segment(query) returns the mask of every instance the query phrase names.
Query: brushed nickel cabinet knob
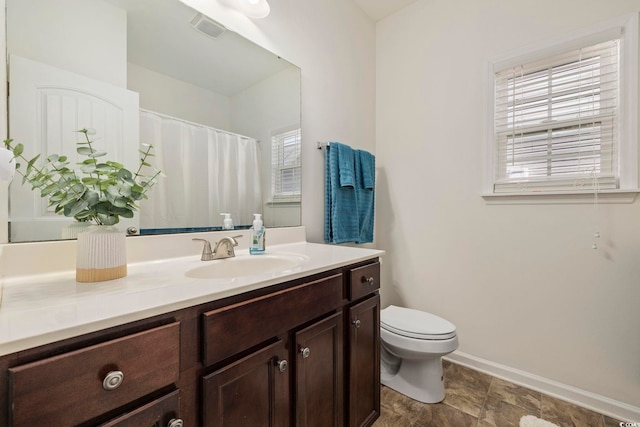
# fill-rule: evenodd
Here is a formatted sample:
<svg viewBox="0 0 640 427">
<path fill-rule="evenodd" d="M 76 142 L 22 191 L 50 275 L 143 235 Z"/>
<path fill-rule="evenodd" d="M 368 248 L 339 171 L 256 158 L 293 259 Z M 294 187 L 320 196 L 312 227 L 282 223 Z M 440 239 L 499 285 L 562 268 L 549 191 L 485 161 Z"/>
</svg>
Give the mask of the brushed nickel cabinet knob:
<svg viewBox="0 0 640 427">
<path fill-rule="evenodd" d="M 103 381 L 103 389 L 109 391 L 115 390 L 122 384 L 124 379 L 124 375 L 122 371 L 110 371 L 105 377 Z"/>
<path fill-rule="evenodd" d="M 300 349 L 300 353 L 304 359 L 309 357 L 311 352 L 310 348 L 306 347 Z"/>
<path fill-rule="evenodd" d="M 282 372 L 286 371 L 288 364 L 287 360 L 278 360 L 280 361 L 276 361 L 276 365 L 281 373 Z"/>
</svg>

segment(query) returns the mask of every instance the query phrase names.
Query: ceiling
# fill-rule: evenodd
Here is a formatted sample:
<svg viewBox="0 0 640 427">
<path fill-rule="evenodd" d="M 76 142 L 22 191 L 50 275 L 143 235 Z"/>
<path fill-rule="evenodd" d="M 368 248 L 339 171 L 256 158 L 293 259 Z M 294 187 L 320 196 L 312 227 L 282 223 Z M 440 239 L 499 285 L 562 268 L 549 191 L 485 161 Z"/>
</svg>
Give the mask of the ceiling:
<svg viewBox="0 0 640 427">
<path fill-rule="evenodd" d="M 417 0 L 353 0 L 364 12 L 376 22 L 390 15 L 412 3 Z"/>
<path fill-rule="evenodd" d="M 231 31 L 226 31 L 214 39 L 194 29 L 190 23 L 198 13 L 183 3 L 173 0 L 103 0 L 127 11 L 127 47 L 128 61 L 145 68 L 200 87 L 228 96 L 232 96 L 252 85 L 291 66 L 291 64 Z M 190 46 L 189 50 L 183 47 Z"/>
<path fill-rule="evenodd" d="M 189 24 L 197 13 L 183 3 L 173 0 L 104 0 L 127 11 L 128 33 L 128 60 L 138 65 L 228 96 L 232 96 L 247 87 L 289 66 L 287 62 L 229 31 L 214 40 L 195 31 Z M 381 20 L 417 0 L 352 0 L 375 22 Z M 183 49 L 185 45 L 193 46 L 193 49 Z M 250 54 L 238 54 L 247 50 Z"/>
</svg>

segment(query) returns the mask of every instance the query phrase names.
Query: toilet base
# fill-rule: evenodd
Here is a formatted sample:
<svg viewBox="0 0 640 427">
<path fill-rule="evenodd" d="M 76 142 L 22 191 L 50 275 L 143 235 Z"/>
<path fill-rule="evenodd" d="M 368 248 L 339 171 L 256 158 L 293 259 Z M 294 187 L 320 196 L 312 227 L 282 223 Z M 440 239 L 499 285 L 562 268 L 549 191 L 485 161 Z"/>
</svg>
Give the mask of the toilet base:
<svg viewBox="0 0 640 427">
<path fill-rule="evenodd" d="M 439 403 L 445 398 L 442 362 L 441 356 L 432 358 L 417 360 L 402 360 L 400 368 L 396 374 L 391 373 L 383 366 L 381 370 L 381 383 L 415 400 L 425 403 Z"/>
</svg>

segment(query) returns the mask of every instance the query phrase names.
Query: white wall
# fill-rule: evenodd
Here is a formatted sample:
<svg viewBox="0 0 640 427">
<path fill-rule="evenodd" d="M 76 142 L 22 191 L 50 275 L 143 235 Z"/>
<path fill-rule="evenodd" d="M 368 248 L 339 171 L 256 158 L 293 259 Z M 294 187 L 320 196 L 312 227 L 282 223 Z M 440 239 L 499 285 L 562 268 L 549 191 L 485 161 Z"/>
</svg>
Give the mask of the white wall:
<svg viewBox="0 0 640 427">
<path fill-rule="evenodd" d="M 126 53 L 126 12 L 107 3 L 76 0 L 6 0 L 9 26 L 7 30 L 10 35 L 7 48 L 8 52 L 16 54 L 94 79 L 122 87 L 126 87 Z M 94 16 L 92 20 L 87 20 L 86 16 Z"/>
<path fill-rule="evenodd" d="M 138 92 L 140 96 L 140 108 L 149 110 L 224 130 L 230 130 L 231 124 L 230 99 L 226 96 L 145 68 L 133 63 L 128 63 L 128 89 Z M 159 86 L 163 90 L 158 90 Z"/>
<path fill-rule="evenodd" d="M 384 304 L 395 303 L 439 314 L 456 324 L 463 353 L 590 392 L 640 409 L 640 200 L 632 204 L 609 204 L 598 207 L 599 249 L 593 251 L 594 211 L 592 204 L 548 205 L 488 205 L 482 198 L 483 97 L 485 61 L 507 52 L 565 34 L 610 18 L 640 10 L 639 0 L 594 1 L 570 0 L 543 0 L 532 2 L 501 0 L 420 0 L 377 24 L 376 148 L 379 170 L 377 216 L 377 246 L 387 251 L 382 292 Z"/>
<path fill-rule="evenodd" d="M 271 204 L 271 149 L 271 136 L 284 131 L 299 128 L 300 124 L 300 74 L 298 68 L 290 67 L 242 91 L 231 98 L 231 130 L 240 134 L 252 136 L 260 141 L 261 169 L 261 177 L 263 200 L 263 217 L 265 226 L 272 227 L 295 224 L 300 224 L 301 218 L 301 203 Z"/>
</svg>

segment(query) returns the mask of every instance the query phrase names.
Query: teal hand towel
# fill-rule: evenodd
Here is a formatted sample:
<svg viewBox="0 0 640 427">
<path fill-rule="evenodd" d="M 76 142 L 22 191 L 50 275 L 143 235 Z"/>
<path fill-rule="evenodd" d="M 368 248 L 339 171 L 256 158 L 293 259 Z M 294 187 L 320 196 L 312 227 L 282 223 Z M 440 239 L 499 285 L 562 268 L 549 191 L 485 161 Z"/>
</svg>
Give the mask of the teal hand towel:
<svg viewBox="0 0 640 427">
<path fill-rule="evenodd" d="M 358 154 L 360 157 L 360 163 L 362 178 L 362 187 L 365 189 L 373 190 L 375 186 L 375 156 L 367 151 L 358 150 Z"/>
<path fill-rule="evenodd" d="M 347 145 L 335 142 L 331 143 L 334 150 L 337 150 L 338 160 L 338 169 L 340 180 L 340 187 L 355 187 L 355 162 L 353 149 Z"/>
<path fill-rule="evenodd" d="M 356 192 L 358 223 L 358 236 L 357 243 L 368 243 L 373 242 L 374 234 L 375 191 L 375 156 L 368 152 L 361 150 L 355 151 L 356 169 Z"/>
<path fill-rule="evenodd" d="M 343 150 L 339 149 L 342 144 L 331 142 L 327 148 L 325 170 L 325 242 L 334 243 L 356 242 L 359 238 L 359 226 L 356 199 L 355 178 L 353 186 L 342 186 L 340 176 L 340 155 Z M 351 158 L 355 158 L 352 150 Z M 355 172 L 355 163 L 353 169 Z"/>
</svg>

